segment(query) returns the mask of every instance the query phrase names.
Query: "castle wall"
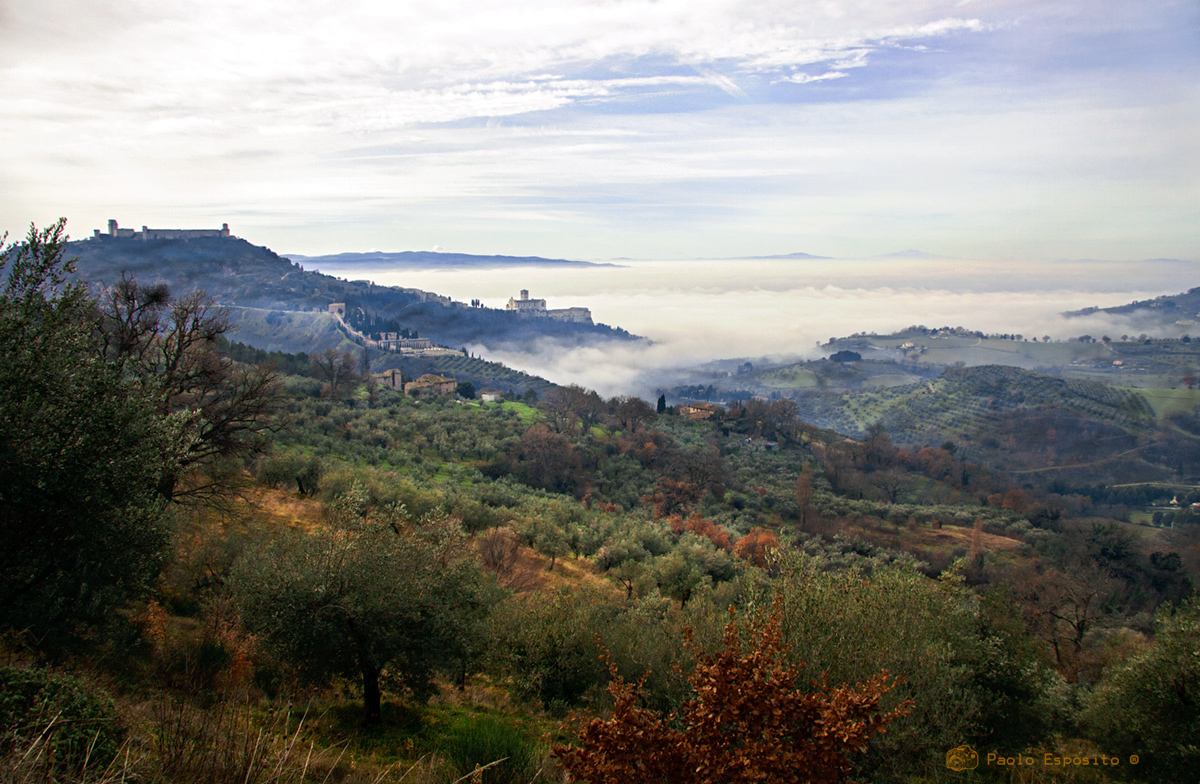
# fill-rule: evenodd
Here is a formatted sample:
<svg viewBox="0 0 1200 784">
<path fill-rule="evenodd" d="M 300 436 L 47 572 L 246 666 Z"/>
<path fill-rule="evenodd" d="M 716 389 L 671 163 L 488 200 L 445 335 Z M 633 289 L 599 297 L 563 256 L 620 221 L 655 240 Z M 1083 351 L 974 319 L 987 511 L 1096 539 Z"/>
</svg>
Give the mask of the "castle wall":
<svg viewBox="0 0 1200 784">
<path fill-rule="evenodd" d="M 232 237 L 227 222 L 219 229 L 151 229 L 143 225 L 141 231 L 136 231 L 132 229 L 121 229 L 115 219 L 109 219 L 107 234 L 102 234 L 98 229 L 94 230 L 93 238 L 98 239 L 105 237 L 144 240 L 184 240 L 206 238 L 228 238 Z"/>
<path fill-rule="evenodd" d="M 545 313 L 550 318 L 562 321 L 577 323 L 593 324 L 590 309 L 582 307 L 573 307 L 571 308 L 549 310 Z"/>
<path fill-rule="evenodd" d="M 214 229 L 187 230 L 173 229 L 149 229 L 144 227 L 141 232 L 136 233 L 136 238 L 146 240 L 159 240 L 164 239 L 173 240 L 207 238 L 225 238 L 229 236 L 228 230 Z"/>
</svg>

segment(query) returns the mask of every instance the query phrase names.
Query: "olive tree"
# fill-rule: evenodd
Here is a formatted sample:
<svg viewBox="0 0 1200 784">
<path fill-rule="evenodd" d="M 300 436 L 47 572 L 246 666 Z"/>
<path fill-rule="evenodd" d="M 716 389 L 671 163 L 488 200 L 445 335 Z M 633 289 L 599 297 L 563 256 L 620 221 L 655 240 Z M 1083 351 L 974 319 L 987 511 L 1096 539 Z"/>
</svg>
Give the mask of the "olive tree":
<svg viewBox="0 0 1200 784">
<path fill-rule="evenodd" d="M 451 518 L 434 516 L 412 521 L 400 505 L 367 511 L 354 490 L 334 503 L 328 524 L 310 532 L 290 532 L 250 550 L 235 567 L 231 582 L 246 623 L 282 661 L 293 666 L 301 679 L 318 684 L 335 675 L 361 679 L 366 724 L 377 724 L 380 720 L 382 686 L 395 683 L 422 700 L 430 694 L 433 674 L 440 669 L 461 668 L 484 634 L 484 624 L 495 595 L 494 585 L 486 580 L 458 523 Z"/>
<path fill-rule="evenodd" d="M 1146 651 L 1113 668 L 1086 701 L 1083 721 L 1086 731 L 1107 749 L 1124 757 L 1133 754 L 1141 755 L 1139 771 L 1160 781 L 1184 776 L 1184 771 L 1195 771 L 1200 763 L 1200 672 L 1200 599 L 1193 595 L 1177 606 L 1165 605 L 1156 613 L 1154 641 Z"/>
<path fill-rule="evenodd" d="M 911 567 L 877 566 L 869 573 L 860 568 L 833 570 L 832 564 L 791 551 L 779 555 L 780 577 L 774 586 L 784 611 L 783 633 L 795 660 L 806 663 L 807 671 L 827 678 L 832 683 L 854 683 L 883 669 L 904 680 L 883 704 L 890 706 L 894 700 L 912 699 L 912 711 L 893 725 L 885 735 L 875 741 L 865 764 L 877 772 L 886 771 L 898 778 L 929 765 L 937 767 L 945 751 L 965 741 L 987 743 L 1004 751 L 1018 751 L 1043 736 L 1059 718 L 1059 696 L 1065 688 L 1059 678 L 1021 643 L 1022 631 L 1011 629 L 952 572 L 934 581 Z"/>
</svg>

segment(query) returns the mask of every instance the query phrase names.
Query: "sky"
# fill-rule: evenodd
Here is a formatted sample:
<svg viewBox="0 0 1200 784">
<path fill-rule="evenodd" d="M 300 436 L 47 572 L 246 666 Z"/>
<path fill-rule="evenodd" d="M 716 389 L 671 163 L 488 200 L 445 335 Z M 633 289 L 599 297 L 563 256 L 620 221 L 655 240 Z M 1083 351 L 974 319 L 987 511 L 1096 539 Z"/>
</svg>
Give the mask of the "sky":
<svg viewBox="0 0 1200 784">
<path fill-rule="evenodd" d="M 125 227 L 208 228 L 228 221 L 234 234 L 277 250 L 308 254 L 374 250 L 431 250 L 593 259 L 719 258 L 800 252 L 858 258 L 910 248 L 950 257 L 1014 263 L 1042 259 L 1200 259 L 1200 4 L 1193 0 L 540 0 L 337 2 L 326 0 L 0 0 L 0 228 L 15 236 L 64 215 L 77 239 L 115 218 Z"/>
</svg>

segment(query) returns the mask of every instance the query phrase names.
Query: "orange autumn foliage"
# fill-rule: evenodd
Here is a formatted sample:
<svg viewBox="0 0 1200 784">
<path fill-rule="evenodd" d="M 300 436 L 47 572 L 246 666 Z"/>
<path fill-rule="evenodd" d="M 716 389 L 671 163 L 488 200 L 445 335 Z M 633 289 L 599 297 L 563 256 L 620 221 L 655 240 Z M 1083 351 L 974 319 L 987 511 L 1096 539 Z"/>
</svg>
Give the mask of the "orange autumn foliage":
<svg viewBox="0 0 1200 784">
<path fill-rule="evenodd" d="M 779 541 L 776 534 L 754 526 L 748 534 L 740 539 L 733 548 L 735 554 L 761 568 L 766 568 L 769 553 L 779 547 Z"/>
<path fill-rule="evenodd" d="M 553 752 L 571 780 L 594 784 L 747 784 L 754 782 L 826 784 L 845 781 L 852 768 L 850 754 L 865 751 L 868 739 L 911 708 L 907 701 L 888 713 L 880 712 L 880 700 L 896 684 L 885 671 L 858 685 L 834 687 L 814 683 L 815 691 L 806 693 L 795 687 L 799 668 L 784 665 L 780 626 L 779 604 L 769 614 L 740 629 L 731 608 L 722 651 L 703 656 L 688 642 L 698 661 L 689 679 L 696 696 L 669 716 L 637 706 L 641 683 L 631 684 L 621 678 L 610 663 L 613 679 L 608 689 L 616 701 L 611 718 L 592 720 L 578 730 L 578 745 L 555 746 Z"/>
<path fill-rule="evenodd" d="M 733 550 L 733 541 L 729 533 L 709 520 L 703 518 L 697 513 L 693 513 L 685 519 L 680 515 L 671 515 L 668 519 L 668 523 L 673 533 L 679 535 L 687 531 L 691 532 L 709 539 L 715 547 L 729 551 Z"/>
</svg>

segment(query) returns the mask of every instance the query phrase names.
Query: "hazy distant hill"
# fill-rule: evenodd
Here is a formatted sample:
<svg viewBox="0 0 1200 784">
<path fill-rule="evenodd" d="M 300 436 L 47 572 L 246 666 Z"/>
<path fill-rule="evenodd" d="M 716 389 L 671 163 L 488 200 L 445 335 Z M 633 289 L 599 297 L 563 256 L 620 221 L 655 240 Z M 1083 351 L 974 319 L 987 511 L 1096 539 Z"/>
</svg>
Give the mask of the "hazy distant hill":
<svg viewBox="0 0 1200 784">
<path fill-rule="evenodd" d="M 760 256 L 735 257 L 727 260 L 787 260 L 791 259 L 798 260 L 832 260 L 832 257 L 817 255 L 801 252 L 794 252 L 794 253 Z"/>
<path fill-rule="evenodd" d="M 340 267 L 351 269 L 489 269 L 508 267 L 572 267 L 619 266 L 614 264 L 543 258 L 535 256 L 523 257 L 499 255 L 479 255 L 426 251 L 376 252 L 345 253 L 315 256 L 288 254 L 288 258 L 310 268 L 334 270 Z"/>
<path fill-rule="evenodd" d="M 394 321 L 444 346 L 475 344 L 494 348 L 547 338 L 567 346 L 587 344 L 599 340 L 630 340 L 636 337 L 614 327 L 518 317 L 515 313 L 487 308 L 471 308 L 436 294 L 415 289 L 377 285 L 365 280 L 350 281 L 307 269 L 262 247 L 237 239 L 157 240 L 150 241 L 105 239 L 71 243 L 70 252 L 78 257 L 78 276 L 90 282 L 112 284 L 126 271 L 144 283 L 164 282 L 176 290 L 203 289 L 223 304 L 271 310 L 325 311 L 333 302 L 352 302 L 381 318 Z"/>
<path fill-rule="evenodd" d="M 1105 308 L 1092 307 L 1064 313 L 1065 317 L 1078 317 L 1101 313 L 1130 317 L 1136 323 L 1151 326 L 1165 326 L 1169 325 L 1184 328 L 1191 327 L 1191 333 L 1200 332 L 1200 287 L 1175 295 L 1165 295 L 1149 300 L 1136 301 L 1125 305 Z"/>
<path fill-rule="evenodd" d="M 451 347 L 476 346 L 476 351 L 520 347 L 536 341 L 543 352 L 614 340 L 638 340 L 627 332 L 601 324 L 566 323 L 544 318 L 524 318 L 508 311 L 472 307 L 429 292 L 344 279 L 305 269 L 267 249 L 239 239 L 131 240 L 105 238 L 71 243 L 68 253 L 78 257 L 77 276 L 93 284 L 110 285 L 128 273 L 144 284 L 165 283 L 175 292 L 205 290 L 221 304 L 238 308 L 239 329 L 231 338 L 262 348 L 292 352 L 349 347 L 354 339 L 328 312 L 329 305 L 338 301 L 369 315 L 371 319 L 415 332 L 437 344 Z M 517 390 L 548 387 L 550 382 L 491 363 L 471 364 L 469 376 L 485 385 Z M 402 364 L 399 355 L 379 352 L 371 364 L 380 370 Z M 422 362 L 424 368 L 438 363 Z"/>
<path fill-rule="evenodd" d="M 926 252 L 916 249 L 908 249 L 899 251 L 868 257 L 875 260 L 902 259 L 917 260 L 941 260 L 947 257 Z"/>
</svg>

